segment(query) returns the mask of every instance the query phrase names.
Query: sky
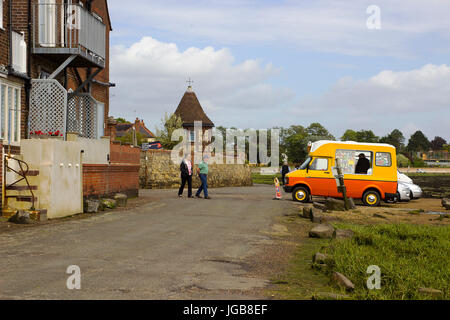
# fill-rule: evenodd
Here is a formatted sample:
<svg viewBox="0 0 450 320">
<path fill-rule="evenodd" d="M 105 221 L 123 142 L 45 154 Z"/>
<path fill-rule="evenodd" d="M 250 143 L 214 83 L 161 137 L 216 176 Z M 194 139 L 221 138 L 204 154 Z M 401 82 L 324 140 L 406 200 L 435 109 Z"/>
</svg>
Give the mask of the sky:
<svg viewBox="0 0 450 320">
<path fill-rule="evenodd" d="M 108 0 L 112 24 L 111 41 L 110 80 L 118 86 L 111 89 L 110 115 L 133 120 L 139 116 L 152 131 L 160 125 L 165 113 L 173 113 L 187 88 L 189 77 L 194 81 L 193 88 L 204 110 L 216 126 L 259 129 L 295 125 L 307 126 L 318 121 L 339 139 L 346 129 L 371 130 L 379 137 L 399 128 L 407 139 L 417 130 L 422 130 L 429 139 L 440 136 L 450 142 L 450 0 L 326 0 L 304 1 L 240 0 L 185 0 L 181 1 L 165 0 Z"/>
</svg>

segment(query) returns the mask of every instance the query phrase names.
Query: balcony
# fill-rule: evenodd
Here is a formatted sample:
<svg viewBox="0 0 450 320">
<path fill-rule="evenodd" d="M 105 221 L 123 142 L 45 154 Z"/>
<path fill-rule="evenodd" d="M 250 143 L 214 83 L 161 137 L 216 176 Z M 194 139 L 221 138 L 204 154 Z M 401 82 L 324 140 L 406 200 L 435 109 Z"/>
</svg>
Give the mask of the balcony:
<svg viewBox="0 0 450 320">
<path fill-rule="evenodd" d="M 62 63 L 71 56 L 75 56 L 69 65 L 72 67 L 91 67 L 104 68 L 106 55 L 106 26 L 100 20 L 78 4 L 70 4 L 46 3 L 44 4 L 34 4 L 32 14 L 32 24 L 33 28 L 32 39 L 33 46 L 31 51 L 36 55 L 44 55 L 57 62 Z"/>
</svg>

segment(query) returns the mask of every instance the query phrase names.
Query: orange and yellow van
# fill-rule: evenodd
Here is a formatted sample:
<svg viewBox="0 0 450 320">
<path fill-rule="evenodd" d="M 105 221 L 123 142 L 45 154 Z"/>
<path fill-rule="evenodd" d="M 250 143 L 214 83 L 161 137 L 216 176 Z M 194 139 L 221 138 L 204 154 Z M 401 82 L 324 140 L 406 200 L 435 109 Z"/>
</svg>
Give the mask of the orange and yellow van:
<svg viewBox="0 0 450 320">
<path fill-rule="evenodd" d="M 290 173 L 286 177 L 284 189 L 286 193 L 292 193 L 293 201 L 304 202 L 310 202 L 312 196 L 318 196 L 342 198 L 342 194 L 338 192 L 336 176 L 336 164 L 338 160 L 344 177 L 344 182 L 347 189 L 347 196 L 356 199 L 361 199 L 366 206 L 378 206 L 382 200 L 387 201 L 391 200 L 395 201 L 397 197 L 398 179 L 397 170 L 396 147 L 387 144 L 327 141 L 316 141 L 308 146 L 309 156 L 299 169 Z"/>
</svg>

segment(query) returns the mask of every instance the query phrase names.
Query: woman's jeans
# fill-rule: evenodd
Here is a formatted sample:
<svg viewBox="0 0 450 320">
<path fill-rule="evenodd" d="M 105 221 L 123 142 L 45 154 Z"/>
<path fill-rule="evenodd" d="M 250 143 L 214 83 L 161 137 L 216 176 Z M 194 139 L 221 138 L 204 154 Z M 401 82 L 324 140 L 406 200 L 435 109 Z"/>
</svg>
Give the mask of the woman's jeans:
<svg viewBox="0 0 450 320">
<path fill-rule="evenodd" d="M 208 197 L 208 190 L 207 179 L 207 175 L 205 174 L 199 174 L 201 181 L 202 184 L 198 190 L 196 194 L 198 197 L 203 190 L 204 192 L 204 196 L 207 197 Z"/>
<path fill-rule="evenodd" d="M 187 181 L 188 187 L 188 197 L 191 197 L 192 195 L 192 175 L 190 176 L 181 176 L 182 181 L 181 184 L 178 194 L 178 195 L 182 195 Z"/>
</svg>

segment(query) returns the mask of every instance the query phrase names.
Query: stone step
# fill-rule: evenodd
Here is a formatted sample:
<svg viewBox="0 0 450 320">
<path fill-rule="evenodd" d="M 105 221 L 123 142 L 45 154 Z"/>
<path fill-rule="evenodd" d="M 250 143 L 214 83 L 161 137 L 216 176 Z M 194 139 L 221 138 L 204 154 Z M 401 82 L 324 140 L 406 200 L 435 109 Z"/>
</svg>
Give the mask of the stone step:
<svg viewBox="0 0 450 320">
<path fill-rule="evenodd" d="M 43 209 L 39 210 L 25 210 L 29 215 L 30 219 L 36 221 L 47 221 L 47 211 L 46 209 Z M 1 211 L 3 219 L 4 217 L 8 219 L 15 215 L 18 211 L 13 209 L 7 208 L 8 209 L 4 209 Z"/>
<path fill-rule="evenodd" d="M 39 170 L 29 170 L 29 173 L 28 171 L 27 176 L 38 176 L 39 174 Z"/>
<path fill-rule="evenodd" d="M 16 201 L 21 202 L 33 202 L 33 197 L 31 196 L 12 195 L 6 195 L 5 198 L 17 199 L 16 200 Z M 37 197 L 34 197 L 34 202 L 38 201 L 37 200 Z"/>
<path fill-rule="evenodd" d="M 26 191 L 30 190 L 30 189 L 34 191 L 38 190 L 38 187 L 36 186 L 31 186 L 29 187 L 25 185 L 16 185 L 12 186 L 9 186 L 4 189 L 8 191 L 10 190 L 13 191 Z"/>
</svg>

